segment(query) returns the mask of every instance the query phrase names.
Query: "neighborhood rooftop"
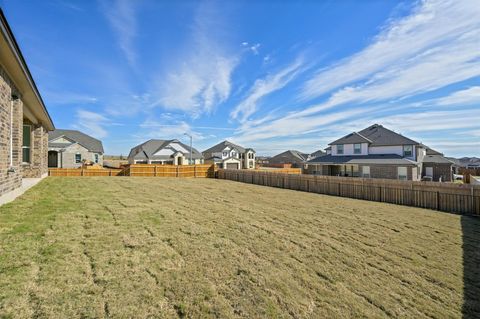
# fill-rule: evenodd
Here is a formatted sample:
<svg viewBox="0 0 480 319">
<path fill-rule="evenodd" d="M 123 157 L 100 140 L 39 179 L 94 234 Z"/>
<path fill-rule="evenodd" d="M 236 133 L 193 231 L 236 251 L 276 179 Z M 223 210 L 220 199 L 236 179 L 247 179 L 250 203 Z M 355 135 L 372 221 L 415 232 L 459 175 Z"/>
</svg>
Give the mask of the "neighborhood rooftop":
<svg viewBox="0 0 480 319">
<path fill-rule="evenodd" d="M 90 136 L 77 130 L 57 129 L 49 133 L 49 141 L 51 141 L 49 144 L 50 147 L 62 147 L 65 145 L 62 143 L 54 143 L 54 139 L 55 140 L 61 137 L 64 137 L 68 139 L 81 145 L 91 152 L 95 152 L 104 153 L 103 145 L 101 141 Z"/>
<path fill-rule="evenodd" d="M 129 156 L 129 158 L 141 159 L 158 160 L 164 160 L 171 159 L 171 154 L 162 155 L 156 153 L 165 148 L 169 148 L 174 152 L 179 152 L 185 155 L 190 155 L 190 147 L 176 139 L 170 140 L 151 139 L 131 149 Z M 201 159 L 202 155 L 199 151 L 192 147 L 192 159 Z"/>
<path fill-rule="evenodd" d="M 330 145 L 347 144 L 364 143 L 368 143 L 374 146 L 404 145 L 416 145 L 421 144 L 400 134 L 390 130 L 378 124 L 375 124 L 371 126 L 358 132 L 354 132 L 347 135 L 329 144 Z"/>
</svg>

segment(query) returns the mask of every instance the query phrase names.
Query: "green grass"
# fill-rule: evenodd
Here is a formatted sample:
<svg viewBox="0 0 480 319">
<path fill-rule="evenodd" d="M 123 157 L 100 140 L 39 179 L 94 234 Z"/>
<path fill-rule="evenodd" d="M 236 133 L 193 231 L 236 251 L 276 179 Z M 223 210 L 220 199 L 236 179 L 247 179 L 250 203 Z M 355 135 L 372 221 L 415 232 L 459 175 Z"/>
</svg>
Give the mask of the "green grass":
<svg viewBox="0 0 480 319">
<path fill-rule="evenodd" d="M 211 179 L 126 178 L 59 178 L 49 177 L 13 203 L 0 207 L 0 317 L 25 318 L 95 318 L 220 317 L 276 318 L 381 317 L 472 317 L 480 314 L 477 298 L 480 294 L 479 276 L 480 220 L 415 208 L 326 196 Z"/>
</svg>

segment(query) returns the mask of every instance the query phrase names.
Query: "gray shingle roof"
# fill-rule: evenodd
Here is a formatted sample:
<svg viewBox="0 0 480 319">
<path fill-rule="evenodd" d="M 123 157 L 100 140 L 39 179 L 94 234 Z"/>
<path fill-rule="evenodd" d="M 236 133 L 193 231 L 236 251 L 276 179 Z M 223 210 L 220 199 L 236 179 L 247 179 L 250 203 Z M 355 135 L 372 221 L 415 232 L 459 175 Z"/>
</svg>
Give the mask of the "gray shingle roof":
<svg viewBox="0 0 480 319">
<path fill-rule="evenodd" d="M 373 141 L 367 138 L 356 132 L 353 132 L 329 144 L 329 145 L 344 144 L 367 143 L 373 143 Z"/>
<path fill-rule="evenodd" d="M 400 134 L 392 131 L 378 124 L 375 124 L 371 126 L 358 132 L 354 132 L 331 143 L 329 145 L 345 144 L 362 143 L 368 143 L 373 146 L 405 145 L 419 145 L 421 144 Z"/>
<path fill-rule="evenodd" d="M 426 155 L 423 159 L 423 163 L 428 163 L 443 164 L 447 164 L 454 165 L 455 163 L 441 155 Z"/>
<path fill-rule="evenodd" d="M 340 164 L 373 164 L 396 165 L 416 165 L 416 162 L 402 157 L 398 155 L 392 154 L 386 154 L 384 155 L 374 155 L 352 156 L 337 156 L 327 155 L 320 157 L 315 158 L 307 162 L 309 164 L 319 164 L 326 165 L 333 164 L 331 165 Z"/>
<path fill-rule="evenodd" d="M 384 126 L 377 124 L 371 126 L 357 133 L 372 141 L 372 145 L 375 146 L 401 145 L 418 145 L 421 144 L 400 134 L 392 131 L 383 127 Z"/>
<path fill-rule="evenodd" d="M 277 164 L 296 163 L 302 163 L 308 159 L 309 155 L 309 154 L 304 153 L 294 150 L 289 150 L 282 153 L 276 155 L 272 157 L 267 161 L 272 164 Z"/>
<path fill-rule="evenodd" d="M 322 150 L 318 150 L 314 152 L 310 155 L 312 158 L 316 158 L 317 157 L 326 155 L 326 152 Z"/>
<path fill-rule="evenodd" d="M 236 148 L 240 153 L 245 153 L 246 149 L 243 147 L 226 140 L 224 141 L 223 141 L 202 152 L 205 156 L 209 156 L 213 153 L 216 153 L 221 152 L 228 146 Z M 249 150 L 254 150 L 249 148 Z"/>
<path fill-rule="evenodd" d="M 49 146 L 52 147 L 63 147 L 66 145 L 55 143 L 50 143 L 52 141 L 58 138 L 63 136 L 81 145 L 87 149 L 91 152 L 104 153 L 103 145 L 101 141 L 90 136 L 77 130 L 57 129 L 49 133 L 48 137 L 49 139 Z"/>
<path fill-rule="evenodd" d="M 160 150 L 165 148 L 169 148 L 171 143 L 177 143 L 189 152 L 181 152 L 185 157 L 189 158 L 190 154 L 190 147 L 179 141 L 175 139 L 173 140 L 167 140 L 151 139 L 131 149 L 128 158 L 136 159 L 139 160 L 143 159 L 156 160 L 167 160 L 173 158 L 169 155 L 153 155 Z M 192 148 L 192 159 L 199 159 L 203 158 L 202 154 L 194 148 Z"/>
</svg>

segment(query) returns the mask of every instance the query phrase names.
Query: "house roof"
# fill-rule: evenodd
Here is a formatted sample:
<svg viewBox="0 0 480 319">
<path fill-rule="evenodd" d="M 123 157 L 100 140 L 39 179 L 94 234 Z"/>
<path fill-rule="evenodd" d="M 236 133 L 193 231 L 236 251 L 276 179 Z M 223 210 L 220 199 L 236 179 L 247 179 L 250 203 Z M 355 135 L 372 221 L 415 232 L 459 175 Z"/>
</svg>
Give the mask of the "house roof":
<svg viewBox="0 0 480 319">
<path fill-rule="evenodd" d="M 315 158 L 307 162 L 309 164 L 336 165 L 334 164 L 372 164 L 395 165 L 414 165 L 418 164 L 415 161 L 404 158 L 399 155 L 394 154 L 376 155 L 350 156 L 332 156 L 331 154 Z"/>
<path fill-rule="evenodd" d="M 302 163 L 308 159 L 309 155 L 310 154 L 300 152 L 296 150 L 288 150 L 286 151 L 281 153 L 274 156 L 269 159 L 269 163 L 274 164 L 296 163 Z"/>
<path fill-rule="evenodd" d="M 373 141 L 367 138 L 356 132 L 353 132 L 329 144 L 329 145 L 346 144 L 365 143 L 373 143 Z"/>
<path fill-rule="evenodd" d="M 427 155 L 424 157 L 422 162 L 425 163 L 445 164 L 447 164 L 454 165 L 455 163 L 441 155 L 435 154 L 437 155 L 428 155 L 428 152 Z"/>
<path fill-rule="evenodd" d="M 240 153 L 245 153 L 246 151 L 247 150 L 252 150 L 253 152 L 253 149 L 248 148 L 248 149 L 233 143 L 229 141 L 225 140 L 217 144 L 202 152 L 204 154 L 208 154 L 222 152 L 227 146 L 236 148 Z"/>
<path fill-rule="evenodd" d="M 103 145 L 101 141 L 90 136 L 77 130 L 57 129 L 49 133 L 49 147 L 65 147 L 65 144 L 58 143 L 54 143 L 54 139 L 55 140 L 63 136 L 68 139 L 81 145 L 91 152 L 104 153 Z"/>
<path fill-rule="evenodd" d="M 0 9 L 0 47 L 3 47 L 0 51 L 0 58 L 2 66 L 6 68 L 13 81 L 22 95 L 21 97 L 24 104 L 45 127 L 49 131 L 56 129 L 48 112 L 41 96 L 35 83 L 17 42 L 1 8 Z"/>
<path fill-rule="evenodd" d="M 153 155 L 163 149 L 171 149 L 174 153 L 180 152 L 186 157 L 190 157 L 190 147 L 176 139 L 170 140 L 151 139 L 132 148 L 129 154 L 128 158 L 139 159 L 162 160 L 166 160 L 171 159 L 172 154 L 168 155 Z M 192 159 L 199 159 L 203 158 L 202 154 L 194 148 L 192 148 Z M 171 143 L 179 144 L 182 148 L 186 150 L 187 152 L 180 151 L 171 146 Z"/>
<path fill-rule="evenodd" d="M 326 152 L 322 150 L 318 150 L 309 155 L 313 158 L 316 158 L 317 157 L 326 155 Z"/>
<path fill-rule="evenodd" d="M 419 145 L 421 144 L 400 134 L 390 130 L 378 124 L 374 124 L 369 127 L 358 132 L 355 132 L 348 135 L 329 144 L 330 145 L 342 144 L 363 143 L 368 143 L 373 146 L 382 146 L 405 145 Z"/>
</svg>

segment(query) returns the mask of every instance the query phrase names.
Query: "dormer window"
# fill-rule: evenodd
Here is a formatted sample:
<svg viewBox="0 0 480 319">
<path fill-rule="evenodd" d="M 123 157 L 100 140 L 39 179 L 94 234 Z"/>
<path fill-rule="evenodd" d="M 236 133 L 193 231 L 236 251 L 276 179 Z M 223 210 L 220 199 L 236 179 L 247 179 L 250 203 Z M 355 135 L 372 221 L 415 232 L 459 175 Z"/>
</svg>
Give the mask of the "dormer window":
<svg viewBox="0 0 480 319">
<path fill-rule="evenodd" d="M 354 144 L 354 154 L 361 154 L 361 144 Z"/>
<path fill-rule="evenodd" d="M 403 156 L 406 157 L 412 157 L 413 155 L 413 146 L 411 145 L 404 145 L 403 148 Z"/>
<path fill-rule="evenodd" d="M 342 144 L 338 144 L 337 147 L 337 154 L 341 155 L 344 154 L 344 145 Z"/>
</svg>

